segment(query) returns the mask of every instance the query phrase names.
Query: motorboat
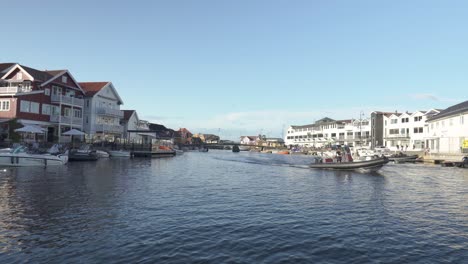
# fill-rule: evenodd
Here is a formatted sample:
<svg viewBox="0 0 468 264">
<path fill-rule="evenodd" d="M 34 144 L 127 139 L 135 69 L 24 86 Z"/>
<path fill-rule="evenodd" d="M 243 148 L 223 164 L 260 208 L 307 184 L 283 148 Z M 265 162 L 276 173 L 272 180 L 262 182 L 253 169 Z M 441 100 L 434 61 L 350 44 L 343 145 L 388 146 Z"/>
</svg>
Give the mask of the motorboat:
<svg viewBox="0 0 468 264">
<path fill-rule="evenodd" d="M 176 155 L 183 155 L 184 153 L 184 151 L 179 149 L 175 149 L 174 147 L 173 151 L 174 150 Z"/>
<path fill-rule="evenodd" d="M 357 170 L 376 171 L 389 162 L 389 159 L 386 157 L 381 157 L 369 160 L 341 162 L 337 162 L 330 158 L 326 159 L 317 156 L 313 158 L 313 163 L 309 165 L 310 168 L 319 169 L 342 170 Z"/>
<path fill-rule="evenodd" d="M 234 153 L 240 152 L 239 146 L 235 145 L 232 147 L 232 152 L 236 152 Z"/>
<path fill-rule="evenodd" d="M 131 153 L 130 151 L 120 150 L 115 150 L 111 151 L 108 151 L 109 155 L 112 157 L 131 157 Z"/>
<path fill-rule="evenodd" d="M 389 161 L 392 161 L 396 163 L 413 162 L 415 162 L 418 157 L 418 155 L 409 155 L 399 152 L 401 153 L 390 155 L 392 156 L 388 156 Z"/>
<path fill-rule="evenodd" d="M 210 150 L 207 148 L 203 148 L 199 149 L 199 152 L 207 152 Z"/>
<path fill-rule="evenodd" d="M 110 154 L 108 152 L 100 150 L 96 150 L 96 153 L 99 158 L 109 158 L 110 156 Z"/>
<path fill-rule="evenodd" d="M 465 156 L 460 163 L 457 164 L 458 167 L 463 168 L 468 168 L 468 156 Z"/>
<path fill-rule="evenodd" d="M 78 149 L 71 149 L 69 153 L 69 160 L 72 161 L 96 161 L 100 158 L 99 157 L 96 150 L 92 150 L 89 145 L 84 145 Z"/>
<path fill-rule="evenodd" d="M 59 155 L 43 154 L 39 154 L 29 153 L 27 147 L 23 146 L 19 146 L 7 152 L 8 151 L 4 151 L 0 152 L 0 166 L 22 167 L 33 166 L 45 166 L 43 167 L 52 166 L 57 166 L 66 164 L 68 161 L 68 152 Z"/>
<path fill-rule="evenodd" d="M 242 151 L 249 151 L 251 147 L 249 146 L 239 146 L 239 150 Z"/>
</svg>

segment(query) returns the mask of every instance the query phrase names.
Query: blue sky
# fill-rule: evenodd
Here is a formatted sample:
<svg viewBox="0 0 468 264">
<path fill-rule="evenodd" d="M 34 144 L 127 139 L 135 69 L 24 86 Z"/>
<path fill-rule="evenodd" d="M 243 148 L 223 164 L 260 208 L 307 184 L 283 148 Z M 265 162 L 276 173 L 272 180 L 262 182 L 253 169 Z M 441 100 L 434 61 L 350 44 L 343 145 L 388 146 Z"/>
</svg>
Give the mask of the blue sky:
<svg viewBox="0 0 468 264">
<path fill-rule="evenodd" d="M 178 0 L 164 1 L 7 1 L 2 4 L 2 34 L 0 62 L 16 62 L 39 69 L 68 69 L 78 81 L 112 81 L 124 101 L 123 109 L 136 109 L 141 118 L 160 123 L 172 128 L 187 127 L 193 132 L 219 132 L 224 138 L 237 138 L 241 135 L 254 135 L 261 132 L 270 136 L 281 136 L 282 130 L 291 124 L 308 124 L 326 115 L 334 119 L 358 118 L 361 110 L 369 114 L 372 110 L 399 111 L 426 110 L 430 108 L 444 108 L 468 99 L 468 2 L 464 1 L 262 1 L 248 0 L 230 1 Z"/>
</svg>

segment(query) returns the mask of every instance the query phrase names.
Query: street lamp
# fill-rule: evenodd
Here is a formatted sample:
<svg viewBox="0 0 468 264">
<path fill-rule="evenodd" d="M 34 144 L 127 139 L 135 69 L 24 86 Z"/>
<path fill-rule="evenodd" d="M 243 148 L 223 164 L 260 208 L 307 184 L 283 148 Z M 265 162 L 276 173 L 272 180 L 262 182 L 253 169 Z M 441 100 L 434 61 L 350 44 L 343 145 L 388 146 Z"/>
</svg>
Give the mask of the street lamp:
<svg viewBox="0 0 468 264">
<path fill-rule="evenodd" d="M 362 147 L 362 118 L 364 114 L 364 112 L 362 111 L 360 111 L 360 118 L 359 122 L 360 122 L 359 124 L 360 130 L 359 139 L 361 149 Z"/>
</svg>

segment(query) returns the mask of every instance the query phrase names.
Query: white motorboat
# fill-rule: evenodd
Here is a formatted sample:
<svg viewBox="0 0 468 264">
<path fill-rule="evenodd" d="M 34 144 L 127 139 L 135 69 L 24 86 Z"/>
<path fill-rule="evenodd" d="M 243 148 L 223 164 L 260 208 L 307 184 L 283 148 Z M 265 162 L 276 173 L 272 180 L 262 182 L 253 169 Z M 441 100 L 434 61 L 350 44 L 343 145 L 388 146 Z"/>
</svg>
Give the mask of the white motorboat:
<svg viewBox="0 0 468 264">
<path fill-rule="evenodd" d="M 63 154 L 59 155 L 43 154 L 36 154 L 28 153 L 28 148 L 24 146 L 20 146 L 13 149 L 9 152 L 0 152 L 0 166 L 18 167 L 37 166 L 54 166 L 63 165 L 68 162 L 68 153 Z"/>
<path fill-rule="evenodd" d="M 109 155 L 112 157 L 131 157 L 131 153 L 130 151 L 120 150 L 116 150 L 112 151 L 108 151 Z"/>
<path fill-rule="evenodd" d="M 97 153 L 98 158 L 109 158 L 109 156 L 110 156 L 108 152 L 99 150 L 96 150 L 96 155 Z"/>
</svg>

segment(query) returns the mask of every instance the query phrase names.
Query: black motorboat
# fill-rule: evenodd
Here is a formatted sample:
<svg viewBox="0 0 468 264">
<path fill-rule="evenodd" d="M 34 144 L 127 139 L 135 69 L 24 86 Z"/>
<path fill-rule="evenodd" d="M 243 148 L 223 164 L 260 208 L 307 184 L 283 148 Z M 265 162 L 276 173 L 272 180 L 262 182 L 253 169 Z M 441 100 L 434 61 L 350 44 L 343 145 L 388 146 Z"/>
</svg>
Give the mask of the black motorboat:
<svg viewBox="0 0 468 264">
<path fill-rule="evenodd" d="M 232 152 L 240 152 L 240 148 L 236 145 L 235 144 L 232 148 Z"/>
<path fill-rule="evenodd" d="M 71 149 L 69 152 L 69 161 L 96 161 L 100 158 L 96 150 L 90 149 L 92 148 L 88 145 L 84 145 L 77 149 Z"/>
<path fill-rule="evenodd" d="M 457 164 L 458 167 L 463 168 L 468 168 L 468 156 L 465 156 L 460 163 Z"/>
<path fill-rule="evenodd" d="M 415 162 L 418 157 L 418 155 L 408 155 L 400 152 L 400 153 L 389 156 L 388 159 L 390 161 L 392 161 L 396 163 L 411 162 Z"/>
</svg>

